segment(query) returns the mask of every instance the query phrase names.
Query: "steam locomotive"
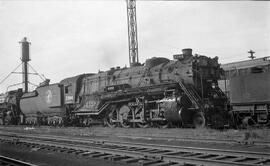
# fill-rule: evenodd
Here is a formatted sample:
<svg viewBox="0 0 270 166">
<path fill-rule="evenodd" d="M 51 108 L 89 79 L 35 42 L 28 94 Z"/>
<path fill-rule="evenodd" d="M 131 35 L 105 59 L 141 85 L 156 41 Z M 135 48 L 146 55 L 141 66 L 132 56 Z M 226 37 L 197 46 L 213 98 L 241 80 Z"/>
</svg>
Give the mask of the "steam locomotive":
<svg viewBox="0 0 270 166">
<path fill-rule="evenodd" d="M 151 126 L 166 127 L 170 125 L 187 127 L 185 126 L 201 127 L 206 126 L 217 127 L 226 125 L 228 120 L 227 97 L 220 89 L 217 82 L 220 78 L 222 71 L 217 57 L 213 58 L 195 54 L 192 54 L 192 49 L 183 49 L 181 54 L 174 55 L 174 60 L 170 60 L 166 58 L 156 57 L 149 59 L 143 64 L 135 64 L 128 68 L 126 67 L 122 68 L 118 67 L 96 73 L 83 74 L 64 79 L 58 83 L 54 84 L 48 84 L 48 82 L 38 87 L 33 92 L 23 93 L 19 90 L 8 92 L 0 97 L 1 123 L 6 124 L 10 123 L 17 124 L 77 125 L 84 126 L 88 126 L 94 124 L 103 124 L 112 127 L 116 126 L 127 127 L 146 127 Z"/>
</svg>

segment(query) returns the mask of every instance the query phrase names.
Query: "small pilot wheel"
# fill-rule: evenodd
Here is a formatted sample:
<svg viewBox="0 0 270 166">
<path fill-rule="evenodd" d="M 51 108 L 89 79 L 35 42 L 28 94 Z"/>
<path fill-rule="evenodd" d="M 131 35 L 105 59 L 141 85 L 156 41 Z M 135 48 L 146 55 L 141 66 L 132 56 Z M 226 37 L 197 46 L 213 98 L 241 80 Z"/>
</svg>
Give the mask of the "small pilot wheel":
<svg viewBox="0 0 270 166">
<path fill-rule="evenodd" d="M 205 125 L 205 119 L 203 114 L 199 112 L 197 114 L 196 112 L 193 116 L 193 124 L 195 127 L 196 128 L 203 128 Z"/>
</svg>

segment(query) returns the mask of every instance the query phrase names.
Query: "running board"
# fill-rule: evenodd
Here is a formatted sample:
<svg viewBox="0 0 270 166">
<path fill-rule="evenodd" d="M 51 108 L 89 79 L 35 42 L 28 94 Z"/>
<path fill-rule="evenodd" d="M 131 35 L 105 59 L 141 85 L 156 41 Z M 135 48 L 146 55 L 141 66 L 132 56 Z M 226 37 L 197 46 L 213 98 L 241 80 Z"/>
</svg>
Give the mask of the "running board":
<svg viewBox="0 0 270 166">
<path fill-rule="evenodd" d="M 110 105 L 110 103 L 108 102 L 106 103 L 104 103 L 100 109 L 97 110 L 99 111 L 93 111 L 85 109 L 85 111 L 78 111 L 74 112 L 76 116 L 77 114 L 78 116 L 87 115 L 93 115 L 97 116 L 98 115 Z"/>
</svg>

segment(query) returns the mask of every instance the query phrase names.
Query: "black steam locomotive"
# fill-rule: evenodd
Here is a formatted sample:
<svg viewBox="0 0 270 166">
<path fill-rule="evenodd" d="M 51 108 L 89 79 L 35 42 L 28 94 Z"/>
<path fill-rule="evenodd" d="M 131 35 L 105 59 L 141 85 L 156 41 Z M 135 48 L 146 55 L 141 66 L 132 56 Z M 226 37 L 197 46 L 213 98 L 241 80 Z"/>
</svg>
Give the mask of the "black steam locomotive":
<svg viewBox="0 0 270 166">
<path fill-rule="evenodd" d="M 129 68 L 125 67 L 124 68 L 116 67 L 104 72 L 84 74 L 65 79 L 55 84 L 44 84 L 38 87 L 34 91 L 22 94 L 21 90 L 10 92 L 1 96 L 0 103 L 1 118 L 2 123 L 25 124 L 74 125 L 79 125 L 88 126 L 92 124 L 104 124 L 108 126 L 137 127 L 157 126 L 162 127 L 167 127 L 168 125 L 201 127 L 205 125 L 215 127 L 223 126 L 228 123 L 227 97 L 218 86 L 218 81 L 222 73 L 218 59 L 199 55 L 192 55 L 192 49 L 183 49 L 183 54 L 174 55 L 174 60 L 156 57 L 149 59 L 143 64 L 136 64 Z"/>
</svg>

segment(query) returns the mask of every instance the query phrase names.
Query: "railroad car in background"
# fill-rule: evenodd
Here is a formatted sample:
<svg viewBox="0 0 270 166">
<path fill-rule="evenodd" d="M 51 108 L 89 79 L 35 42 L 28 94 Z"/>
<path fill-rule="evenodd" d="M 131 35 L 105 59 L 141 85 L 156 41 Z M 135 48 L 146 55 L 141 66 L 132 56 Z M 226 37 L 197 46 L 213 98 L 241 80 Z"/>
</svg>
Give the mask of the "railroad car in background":
<svg viewBox="0 0 270 166">
<path fill-rule="evenodd" d="M 222 67 L 225 71 L 225 78 L 219 82 L 222 89 L 228 96 L 230 100 L 232 122 L 234 126 L 243 127 L 250 125 L 259 125 L 261 126 L 266 125 L 270 126 L 270 57 L 260 58 L 251 60 L 236 62 L 222 65 Z"/>
</svg>

